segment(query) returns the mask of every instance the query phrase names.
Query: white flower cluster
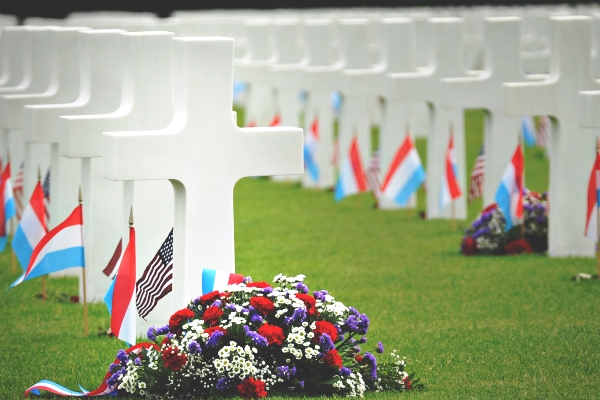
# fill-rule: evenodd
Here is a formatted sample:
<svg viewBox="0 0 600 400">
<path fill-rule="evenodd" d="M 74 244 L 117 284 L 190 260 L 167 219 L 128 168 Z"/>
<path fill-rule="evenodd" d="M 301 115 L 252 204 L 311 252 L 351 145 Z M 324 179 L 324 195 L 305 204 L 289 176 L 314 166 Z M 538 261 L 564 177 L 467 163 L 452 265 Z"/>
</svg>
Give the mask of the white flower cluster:
<svg viewBox="0 0 600 400">
<path fill-rule="evenodd" d="M 289 353 L 294 356 L 299 361 L 303 356 L 307 359 L 314 359 L 320 352 L 320 346 L 312 343 L 311 340 L 314 336 L 312 330 L 316 327 L 313 322 L 309 327 L 307 322 L 303 322 L 301 326 L 292 328 L 291 331 L 286 339 L 287 344 L 282 347 L 281 351 L 284 353 Z M 311 329 L 307 332 L 306 327 Z"/>
<path fill-rule="evenodd" d="M 141 389 L 145 388 L 145 382 L 139 382 L 139 378 L 138 371 L 139 367 L 135 365 L 132 360 L 127 360 L 126 367 L 127 373 L 119 377 L 119 388 L 125 390 L 129 393 L 135 393 L 139 387 Z"/>
<path fill-rule="evenodd" d="M 349 376 L 345 377 L 341 377 L 333 386 L 341 390 L 349 390 L 345 393 L 347 397 L 358 397 L 362 398 L 367 389 L 367 387 L 361 375 L 353 372 Z"/>
<path fill-rule="evenodd" d="M 218 357 L 212 361 L 218 375 L 222 377 L 226 377 L 231 379 L 236 378 L 243 380 L 249 376 L 265 381 L 267 386 L 275 383 L 276 377 L 273 373 L 270 366 L 263 360 L 256 358 L 257 349 L 248 345 L 242 347 L 232 340 L 228 346 L 222 347 L 218 353 Z"/>
</svg>

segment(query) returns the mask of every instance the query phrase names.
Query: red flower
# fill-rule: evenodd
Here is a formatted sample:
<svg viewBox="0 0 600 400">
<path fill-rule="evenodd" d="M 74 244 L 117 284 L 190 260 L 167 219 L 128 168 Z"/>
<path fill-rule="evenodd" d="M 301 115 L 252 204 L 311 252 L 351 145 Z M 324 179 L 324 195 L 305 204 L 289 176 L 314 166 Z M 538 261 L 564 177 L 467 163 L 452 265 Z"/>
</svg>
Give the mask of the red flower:
<svg viewBox="0 0 600 400">
<path fill-rule="evenodd" d="M 246 284 L 246 287 L 267 288 L 269 288 L 272 286 L 266 282 L 262 281 L 260 282 L 251 282 Z"/>
<path fill-rule="evenodd" d="M 526 253 L 528 254 L 533 252 L 531 246 L 526 240 L 522 239 L 518 239 L 507 244 L 505 248 L 507 254 L 512 255 Z"/>
<path fill-rule="evenodd" d="M 262 397 L 266 397 L 269 393 L 265 390 L 266 386 L 265 382 L 249 377 L 240 384 L 237 387 L 239 395 L 244 399 L 257 399 Z"/>
<path fill-rule="evenodd" d="M 166 344 L 170 344 L 170 339 L 166 336 L 165 336 L 162 341 L 161 343 L 161 347 L 162 347 Z"/>
<path fill-rule="evenodd" d="M 326 364 L 330 366 L 335 366 L 341 369 L 343 365 L 342 360 L 342 359 L 337 350 L 334 349 L 329 351 L 323 356 L 322 361 Z"/>
<path fill-rule="evenodd" d="M 188 357 L 184 354 L 179 352 L 179 348 L 172 346 L 174 347 L 169 347 L 163 350 L 161 355 L 163 362 L 164 360 L 165 367 L 173 371 L 178 371 L 188 362 Z"/>
<path fill-rule="evenodd" d="M 316 311 L 316 299 L 312 296 L 311 296 L 304 294 L 296 294 L 296 297 L 304 302 L 307 312 L 308 316 L 312 316 L 315 315 Z"/>
<path fill-rule="evenodd" d="M 281 345 L 285 338 L 283 330 L 278 326 L 274 325 L 264 324 L 257 331 L 257 333 L 267 339 L 269 345 L 275 344 L 277 345 Z"/>
<path fill-rule="evenodd" d="M 314 336 L 312 340 L 313 343 L 320 343 L 320 338 L 323 333 L 327 333 L 332 341 L 333 343 L 338 339 L 338 334 L 337 330 L 334 325 L 327 321 L 322 320 L 315 322 L 316 326 L 314 330 L 313 329 Z"/>
<path fill-rule="evenodd" d="M 405 390 L 407 391 L 411 391 L 412 389 L 412 383 L 409 378 L 408 376 L 407 376 L 403 378 L 403 382 L 405 386 Z"/>
<path fill-rule="evenodd" d="M 483 209 L 482 213 L 485 213 L 494 210 L 498 208 L 498 205 L 495 203 L 490 204 L 490 205 Z"/>
<path fill-rule="evenodd" d="M 476 240 L 471 237 L 466 237 L 462 239 L 461 244 L 461 253 L 468 256 L 474 254 L 476 250 Z"/>
<path fill-rule="evenodd" d="M 185 308 L 178 311 L 171 316 L 169 320 L 169 328 L 172 333 L 177 334 L 181 333 L 181 325 L 186 321 L 194 317 L 194 312 L 186 308 Z"/>
<path fill-rule="evenodd" d="M 355 356 L 355 360 L 359 363 L 361 363 L 363 360 L 363 356 L 359 354 Z"/>
<path fill-rule="evenodd" d="M 275 307 L 273 302 L 269 299 L 265 297 L 259 296 L 255 296 L 250 299 L 250 305 L 256 309 L 259 312 L 264 315 L 266 315 L 274 312 Z"/>
<path fill-rule="evenodd" d="M 207 323 L 211 325 L 216 325 L 219 319 L 223 314 L 223 312 L 219 307 L 215 306 L 211 306 L 206 309 L 202 317 L 203 320 Z"/>
<path fill-rule="evenodd" d="M 209 336 L 210 337 L 213 333 L 217 331 L 221 331 L 224 335 L 227 335 L 227 330 L 223 328 L 220 326 L 211 326 L 213 327 L 206 328 L 204 331 L 205 334 L 206 332 Z"/>
<path fill-rule="evenodd" d="M 218 291 L 214 291 L 200 297 L 200 301 L 203 306 L 209 303 L 211 303 L 220 298 L 220 292 Z"/>
</svg>

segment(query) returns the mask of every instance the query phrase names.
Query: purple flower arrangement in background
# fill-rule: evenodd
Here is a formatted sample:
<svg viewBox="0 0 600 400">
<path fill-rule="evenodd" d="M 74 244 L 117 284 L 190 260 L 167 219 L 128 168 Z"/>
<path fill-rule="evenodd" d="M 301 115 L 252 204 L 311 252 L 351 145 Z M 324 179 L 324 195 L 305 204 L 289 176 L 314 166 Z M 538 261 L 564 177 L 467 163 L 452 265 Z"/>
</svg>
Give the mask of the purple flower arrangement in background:
<svg viewBox="0 0 600 400">
<path fill-rule="evenodd" d="M 466 230 L 461 242 L 460 252 L 465 255 L 495 255 L 529 253 L 533 252 L 542 253 L 548 249 L 548 209 L 546 193 L 541 194 L 525 188 L 523 198 L 524 224 L 513 227 L 509 232 L 505 232 L 506 221 L 501 209 L 494 203 L 484 209 Z"/>
</svg>

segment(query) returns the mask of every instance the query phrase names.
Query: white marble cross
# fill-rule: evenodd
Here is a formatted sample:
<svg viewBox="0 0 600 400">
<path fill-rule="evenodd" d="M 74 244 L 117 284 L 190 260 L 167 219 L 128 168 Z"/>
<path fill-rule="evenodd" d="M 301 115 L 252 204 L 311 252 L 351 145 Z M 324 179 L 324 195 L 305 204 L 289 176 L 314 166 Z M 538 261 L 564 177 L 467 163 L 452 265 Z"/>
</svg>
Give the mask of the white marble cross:
<svg viewBox="0 0 600 400">
<path fill-rule="evenodd" d="M 462 78 L 448 78 L 442 79 L 442 86 L 441 105 L 446 108 L 471 109 L 485 109 L 487 113 L 484 141 L 486 159 L 483 201 L 484 207 L 495 202 L 494 198 L 506 167 L 519 140 L 521 119 L 515 116 L 508 116 L 504 115 L 502 83 L 528 80 L 523 72 L 520 57 L 520 28 L 521 20 L 517 17 L 491 17 L 485 19 L 485 44 L 484 69 L 481 74 L 474 77 Z"/>
<path fill-rule="evenodd" d="M 580 111 L 584 113 L 585 124 L 591 126 L 595 123 L 589 112 L 585 115 L 585 111 L 595 107 L 593 96 L 588 104 L 584 99 L 580 104 L 579 92 L 600 90 L 600 83 L 592 77 L 591 54 L 592 18 L 583 16 L 551 17 L 552 36 L 551 45 L 551 68 L 549 77 L 545 81 L 526 83 L 504 83 L 504 109 L 510 115 L 550 115 L 553 123 L 549 189 L 549 232 L 548 255 L 552 257 L 583 256 L 594 256 L 594 243 L 584 238 L 585 218 L 585 201 L 587 194 L 587 184 L 594 157 L 595 142 L 593 132 L 580 126 Z"/>
<path fill-rule="evenodd" d="M 173 116 L 172 32 L 146 32 L 123 32 L 118 39 L 122 56 L 122 93 L 120 106 L 112 113 L 68 116 L 60 117 L 63 128 L 61 138 L 61 151 L 68 157 L 80 158 L 91 166 L 91 176 L 83 175 L 83 196 L 89 200 L 90 229 L 101 230 L 106 229 L 103 219 L 120 222 L 120 231 L 123 235 L 123 249 L 127 243 L 128 217 L 132 205 L 136 230 L 137 275 L 139 279 L 171 230 L 174 222 L 174 199 L 172 186 L 168 180 L 114 182 L 102 178 L 102 142 L 103 132 L 117 131 L 163 129 L 169 124 Z M 140 317 L 136 324 L 139 334 L 146 332 L 150 325 L 160 325 L 174 312 L 170 295 L 166 295 L 144 321 Z M 107 183 L 111 186 L 122 186 L 122 197 L 112 199 L 112 194 L 101 190 Z M 102 197 L 110 197 L 115 210 L 105 211 L 100 204 Z M 100 258 L 100 270 L 94 269 L 92 273 L 99 279 L 108 280 L 98 274 L 109 260 L 110 256 L 103 262 Z M 110 241 L 106 244 L 114 250 L 115 242 Z M 139 153 L 143 149 L 137 148 L 132 152 Z"/>
<path fill-rule="evenodd" d="M 339 90 L 339 83 L 343 62 L 339 57 L 333 45 L 334 39 L 333 21 L 329 19 L 305 19 L 302 26 L 302 33 L 308 57 L 307 65 L 301 78 L 301 85 L 307 93 L 305 120 L 305 129 L 308 133 L 312 122 L 316 119 L 318 120 L 319 146 L 316 157 L 319 170 L 319 181 L 313 182 L 308 173 L 303 175 L 302 183 L 303 187 L 312 188 L 332 188 L 335 183 L 335 167 L 332 162 L 332 157 L 334 150 L 334 127 L 335 113 L 331 103 L 331 95 L 334 90 Z"/>
<path fill-rule="evenodd" d="M 121 209 L 122 195 L 122 184 L 98 178 L 98 185 L 91 188 L 90 183 L 94 165 L 90 158 L 79 160 L 63 160 L 68 144 L 60 140 L 63 129 L 59 116 L 71 115 L 99 114 L 116 111 L 121 102 L 121 72 L 122 58 L 119 46 L 122 30 L 109 29 L 107 30 L 85 30 L 78 32 L 79 74 L 78 96 L 74 101 L 67 103 L 26 106 L 24 112 L 25 126 L 30 125 L 26 130 L 32 135 L 27 139 L 34 143 L 50 143 L 53 162 L 51 173 L 54 177 L 51 184 L 56 189 L 57 185 L 66 185 L 55 192 L 65 195 L 59 202 L 66 205 L 76 203 L 78 186 L 82 186 L 84 206 L 84 232 L 87 278 L 87 295 L 89 301 L 99 301 L 103 299 L 110 282 L 101 272 L 112 255 L 120 237 L 123 222 Z M 80 294 L 84 288 L 80 279 Z"/>
<path fill-rule="evenodd" d="M 181 307 L 201 293 L 202 267 L 234 272 L 235 264 L 234 248 L 233 191 L 235 183 L 243 177 L 303 173 L 302 129 L 290 127 L 256 128 L 238 128 L 232 119 L 233 51 L 233 40 L 229 38 L 174 38 L 175 113 L 170 125 L 162 131 L 104 133 L 103 149 L 104 178 L 119 180 L 145 180 L 170 179 L 175 190 L 174 267 L 173 298 L 175 307 Z"/>
</svg>

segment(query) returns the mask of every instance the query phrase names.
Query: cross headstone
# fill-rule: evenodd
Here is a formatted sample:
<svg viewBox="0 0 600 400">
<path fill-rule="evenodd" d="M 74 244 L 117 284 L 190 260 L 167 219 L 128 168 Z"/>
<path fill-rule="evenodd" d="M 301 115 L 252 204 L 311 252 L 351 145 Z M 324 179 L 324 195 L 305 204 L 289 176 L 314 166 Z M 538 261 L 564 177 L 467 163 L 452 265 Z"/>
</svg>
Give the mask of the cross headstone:
<svg viewBox="0 0 600 400">
<path fill-rule="evenodd" d="M 173 227 L 174 219 L 173 187 L 167 180 L 114 182 L 102 178 L 102 132 L 118 131 L 162 129 L 170 123 L 173 114 L 172 47 L 173 32 L 123 32 L 119 38 L 122 57 L 122 93 L 120 106 L 113 112 L 104 114 L 65 116 L 60 118 L 63 128 L 61 138 L 61 152 L 68 157 L 81 158 L 82 162 L 90 165 L 90 177 L 84 174 L 82 182 L 83 196 L 88 205 L 85 233 L 96 236 L 91 231 L 101 231 L 109 228 L 105 224 L 118 223 L 123 234 L 123 247 L 127 242 L 128 216 L 132 206 L 136 230 L 137 277 L 141 277 L 145 268 L 150 262 Z M 172 313 L 171 295 L 166 295 L 144 321 L 140 317 L 136 326 L 140 334 L 146 332 L 149 326 L 162 324 Z M 94 278 L 108 280 L 100 274 L 109 259 L 110 255 L 105 260 L 99 259 L 100 264 L 90 264 L 91 274 Z M 117 190 L 122 193 L 122 198 L 113 198 L 114 194 L 101 190 L 108 183 L 111 190 L 113 186 L 123 186 Z M 110 203 L 116 209 L 106 210 L 99 204 L 105 196 L 111 198 Z M 108 241 L 108 247 L 114 249 L 118 241 Z M 143 150 L 138 148 L 131 151 L 138 153 Z M 98 248 L 94 242 L 94 251 Z"/>
<path fill-rule="evenodd" d="M 520 17 L 491 17 L 484 20 L 485 28 L 485 45 L 484 68 L 481 74 L 475 77 L 449 78 L 442 79 L 442 88 L 441 103 L 443 107 L 463 109 L 486 109 L 486 127 L 484 137 L 484 142 L 486 159 L 483 201 L 485 206 L 495 202 L 494 197 L 508 163 L 519 140 L 521 119 L 517 117 L 504 115 L 502 88 L 504 82 L 524 81 L 527 79 L 523 72 L 520 60 Z"/>
<path fill-rule="evenodd" d="M 587 195 L 587 181 L 593 161 L 595 144 L 592 132 L 580 126 L 579 91 L 600 90 L 600 84 L 592 77 L 591 56 L 592 18 L 583 16 L 551 17 L 552 34 L 551 47 L 551 70 L 548 78 L 544 81 L 527 83 L 504 83 L 504 109 L 508 115 L 550 115 L 553 123 L 552 134 L 552 145 L 550 161 L 548 236 L 548 255 L 552 257 L 583 256 L 594 256 L 594 243 L 586 239 L 583 234 L 585 226 L 584 200 Z M 584 110 L 592 104 L 584 104 Z M 581 199 L 578 204 L 574 199 Z"/>
<path fill-rule="evenodd" d="M 51 173 L 55 176 L 52 182 L 68 185 L 69 190 L 58 189 L 57 193 L 65 193 L 65 197 L 61 200 L 61 204 L 76 204 L 78 187 L 80 181 L 84 197 L 84 228 L 86 267 L 88 272 L 87 287 L 87 296 L 90 301 L 102 300 L 110 282 L 101 273 L 113 253 L 119 239 L 123 223 L 121 210 L 122 186 L 114 182 L 98 179 L 98 186 L 94 186 L 93 194 L 98 197 L 92 197 L 89 183 L 96 168 L 96 164 L 89 159 L 77 160 L 62 160 L 68 143 L 61 142 L 62 127 L 59 117 L 66 115 L 100 114 L 115 111 L 121 103 L 121 78 L 120 71 L 122 60 L 120 48 L 120 34 L 123 30 L 109 29 L 105 30 L 84 30 L 78 33 L 78 47 L 80 71 L 79 93 L 75 101 L 68 103 L 25 106 L 24 116 L 26 123 L 30 124 L 31 142 L 38 143 L 50 143 L 53 162 Z M 77 188 L 64 180 L 72 170 L 76 176 L 81 176 L 81 180 L 77 182 Z M 84 288 L 80 279 L 80 294 Z"/>
<path fill-rule="evenodd" d="M 305 19 L 302 26 L 302 34 L 306 48 L 308 59 L 304 74 L 300 77 L 302 86 L 307 93 L 305 120 L 305 130 L 310 129 L 310 124 L 318 118 L 319 144 L 316 160 L 319 168 L 319 180 L 314 183 L 308 174 L 303 174 L 302 187 L 321 188 L 332 188 L 335 183 L 335 168 L 332 162 L 332 157 L 334 150 L 334 126 L 335 114 L 331 102 L 331 95 L 334 90 L 338 90 L 340 73 L 343 67 L 343 62 L 339 57 L 333 46 L 334 40 L 333 20 L 329 19 Z"/>
<path fill-rule="evenodd" d="M 300 174 L 303 170 L 302 143 L 302 129 L 290 127 L 256 128 L 238 128 L 232 119 L 233 40 L 229 38 L 175 38 L 173 42 L 174 70 L 175 112 L 170 125 L 163 130 L 142 132 L 104 133 L 103 146 L 104 178 L 119 180 L 145 180 L 170 179 L 175 191 L 174 262 L 173 298 L 175 307 L 180 307 L 199 294 L 201 286 L 202 267 L 230 271 L 235 269 L 233 206 L 233 187 L 241 177 L 280 174 Z"/>
</svg>

